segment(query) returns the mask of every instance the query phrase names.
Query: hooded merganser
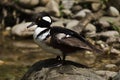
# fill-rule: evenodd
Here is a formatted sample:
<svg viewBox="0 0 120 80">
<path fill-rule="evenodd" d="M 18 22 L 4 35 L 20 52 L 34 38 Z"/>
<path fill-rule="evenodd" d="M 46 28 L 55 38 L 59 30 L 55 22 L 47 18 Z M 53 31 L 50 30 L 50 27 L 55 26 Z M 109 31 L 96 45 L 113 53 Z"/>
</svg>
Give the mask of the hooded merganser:
<svg viewBox="0 0 120 80">
<path fill-rule="evenodd" d="M 53 27 L 51 27 L 52 21 L 51 17 L 46 13 L 42 12 L 44 13 L 40 13 L 36 15 L 34 22 L 28 26 L 26 27 L 28 28 L 34 25 L 37 25 L 37 27 L 34 32 L 33 37 L 35 42 L 40 45 L 43 49 L 51 53 L 57 54 L 57 58 L 60 58 L 60 56 L 63 56 L 63 60 L 65 60 L 66 55 L 73 53 L 76 51 L 81 50 L 79 51 L 87 50 L 92 51 L 96 53 L 101 53 L 101 50 L 98 49 L 93 45 L 87 41 L 79 34 L 73 31 L 72 30 L 57 26 Z"/>
</svg>

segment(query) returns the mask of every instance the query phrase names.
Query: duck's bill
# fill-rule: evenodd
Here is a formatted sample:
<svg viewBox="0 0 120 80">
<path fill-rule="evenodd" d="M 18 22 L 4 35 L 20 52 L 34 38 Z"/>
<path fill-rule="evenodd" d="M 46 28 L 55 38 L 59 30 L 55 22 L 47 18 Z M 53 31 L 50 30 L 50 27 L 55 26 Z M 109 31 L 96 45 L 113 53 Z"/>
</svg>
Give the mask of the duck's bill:
<svg viewBox="0 0 120 80">
<path fill-rule="evenodd" d="M 32 22 L 31 24 L 26 27 L 29 28 L 35 25 L 35 22 Z"/>
</svg>

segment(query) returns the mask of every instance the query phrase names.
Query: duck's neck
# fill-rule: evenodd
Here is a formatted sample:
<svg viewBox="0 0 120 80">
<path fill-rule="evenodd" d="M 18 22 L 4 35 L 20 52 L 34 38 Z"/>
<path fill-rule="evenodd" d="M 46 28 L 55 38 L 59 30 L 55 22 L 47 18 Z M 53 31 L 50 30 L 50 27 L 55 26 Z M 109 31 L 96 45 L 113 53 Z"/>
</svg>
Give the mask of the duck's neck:
<svg viewBox="0 0 120 80">
<path fill-rule="evenodd" d="M 43 27 L 45 28 L 41 27 L 43 28 L 40 27 L 38 27 L 35 29 L 34 36 L 33 34 L 34 39 L 39 39 L 41 41 L 45 40 L 50 34 L 50 29 Z"/>
</svg>

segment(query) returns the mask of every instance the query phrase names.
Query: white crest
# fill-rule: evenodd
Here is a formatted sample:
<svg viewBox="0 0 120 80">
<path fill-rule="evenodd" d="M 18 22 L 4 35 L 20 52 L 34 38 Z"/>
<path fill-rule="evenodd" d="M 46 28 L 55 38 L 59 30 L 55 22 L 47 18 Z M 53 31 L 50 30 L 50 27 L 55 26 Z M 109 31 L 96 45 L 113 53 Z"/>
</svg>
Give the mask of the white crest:
<svg viewBox="0 0 120 80">
<path fill-rule="evenodd" d="M 48 16 L 44 16 L 42 19 L 49 22 L 50 24 L 51 22 L 51 18 Z"/>
</svg>

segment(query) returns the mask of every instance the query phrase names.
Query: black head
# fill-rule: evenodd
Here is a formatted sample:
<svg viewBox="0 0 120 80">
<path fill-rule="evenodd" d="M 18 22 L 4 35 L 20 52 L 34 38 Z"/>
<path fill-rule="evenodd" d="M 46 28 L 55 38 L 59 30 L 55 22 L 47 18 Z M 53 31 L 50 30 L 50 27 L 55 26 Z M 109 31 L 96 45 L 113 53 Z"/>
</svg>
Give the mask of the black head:
<svg viewBox="0 0 120 80">
<path fill-rule="evenodd" d="M 33 23 L 32 24 L 27 27 L 29 27 L 35 24 L 39 27 L 50 27 L 50 26 L 52 22 L 52 20 L 48 13 L 44 12 L 43 12 L 36 14 L 33 18 Z"/>
</svg>

